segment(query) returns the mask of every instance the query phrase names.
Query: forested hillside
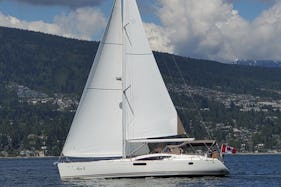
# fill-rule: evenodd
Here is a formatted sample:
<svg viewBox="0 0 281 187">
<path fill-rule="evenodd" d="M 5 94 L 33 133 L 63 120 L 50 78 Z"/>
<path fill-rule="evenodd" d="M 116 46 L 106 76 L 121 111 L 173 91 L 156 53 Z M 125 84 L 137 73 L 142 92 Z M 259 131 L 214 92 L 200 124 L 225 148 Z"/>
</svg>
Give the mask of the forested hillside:
<svg viewBox="0 0 281 187">
<path fill-rule="evenodd" d="M 0 156 L 26 154 L 27 150 L 31 152 L 42 151 L 49 155 L 58 155 L 65 139 L 97 49 L 98 43 L 70 39 L 28 31 L 0 27 L 0 152 Z M 203 138 L 207 137 L 204 125 L 209 129 L 212 136 L 220 141 L 235 144 L 242 151 L 252 151 L 279 150 L 281 146 L 281 69 L 254 67 L 224 64 L 217 62 L 176 56 L 156 52 L 155 56 L 159 67 L 169 91 L 187 130 L 189 135 Z M 257 147 L 258 144 L 264 144 L 264 146 Z"/>
</svg>

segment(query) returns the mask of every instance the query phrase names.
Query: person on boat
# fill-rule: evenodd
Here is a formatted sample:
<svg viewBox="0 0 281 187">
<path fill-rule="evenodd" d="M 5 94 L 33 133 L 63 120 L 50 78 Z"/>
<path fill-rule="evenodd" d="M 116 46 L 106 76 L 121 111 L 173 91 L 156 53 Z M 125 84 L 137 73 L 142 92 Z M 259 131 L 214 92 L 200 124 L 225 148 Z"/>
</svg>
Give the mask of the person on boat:
<svg viewBox="0 0 281 187">
<path fill-rule="evenodd" d="M 218 158 L 219 156 L 219 154 L 217 150 L 215 149 L 209 148 L 208 151 L 207 156 L 210 158 Z"/>
<path fill-rule="evenodd" d="M 215 158 L 219 158 L 219 153 L 215 148 L 212 153 L 212 156 L 210 157 Z"/>
</svg>

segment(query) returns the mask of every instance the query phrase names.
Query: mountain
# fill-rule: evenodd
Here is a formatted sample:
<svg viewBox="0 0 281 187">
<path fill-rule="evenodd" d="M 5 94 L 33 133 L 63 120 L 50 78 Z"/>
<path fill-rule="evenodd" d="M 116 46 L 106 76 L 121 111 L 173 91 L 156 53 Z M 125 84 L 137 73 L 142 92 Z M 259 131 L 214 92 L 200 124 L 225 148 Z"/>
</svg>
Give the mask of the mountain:
<svg viewBox="0 0 281 187">
<path fill-rule="evenodd" d="M 49 155 L 59 155 L 68 131 L 97 49 L 98 42 L 83 41 L 65 38 L 36 32 L 0 27 L 0 138 L 0 155 L 14 155 L 37 154 L 41 151 Z M 253 151 L 261 148 L 255 148 L 259 144 L 264 144 L 264 149 L 270 149 L 277 150 L 281 148 L 281 75 L 281 69 L 277 68 L 256 67 L 248 66 L 225 64 L 213 61 L 176 56 L 171 54 L 154 52 L 160 70 L 188 134 L 195 137 L 208 138 L 207 128 L 211 135 L 220 142 L 227 142 L 237 146 L 240 150 Z"/>
<path fill-rule="evenodd" d="M 235 64 L 239 65 L 252 66 L 257 66 L 264 67 L 277 68 L 281 68 L 281 61 L 265 60 L 236 60 L 236 61 L 232 63 Z"/>
<path fill-rule="evenodd" d="M 56 93 L 79 94 L 83 91 L 84 84 L 93 61 L 98 46 L 98 42 L 81 41 L 50 35 L 34 32 L 0 27 L 0 38 L 1 42 L 0 49 L 0 61 L 1 65 L 0 74 L 0 80 L 6 82 L 15 82 L 21 85 L 27 86 L 32 89 L 44 91 L 48 93 Z M 235 66 L 212 61 L 175 56 L 168 54 L 155 52 L 155 56 L 161 71 L 164 76 L 173 76 L 173 79 L 180 79 L 179 72 L 174 63 L 175 60 L 189 84 L 212 88 L 221 87 L 222 90 L 226 90 L 238 93 L 258 93 L 260 88 L 273 89 L 281 89 L 280 69 L 270 69 L 259 67 Z"/>
</svg>

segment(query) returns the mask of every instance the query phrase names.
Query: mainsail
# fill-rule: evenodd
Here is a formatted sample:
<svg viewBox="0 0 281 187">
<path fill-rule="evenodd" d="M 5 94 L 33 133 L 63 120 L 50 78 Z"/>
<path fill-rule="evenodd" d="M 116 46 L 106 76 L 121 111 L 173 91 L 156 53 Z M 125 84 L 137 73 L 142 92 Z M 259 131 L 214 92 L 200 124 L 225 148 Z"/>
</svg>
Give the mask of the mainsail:
<svg viewBox="0 0 281 187">
<path fill-rule="evenodd" d="M 130 145 L 129 141 L 133 140 L 162 137 L 173 136 L 183 132 L 174 106 L 172 102 L 146 38 L 138 8 L 135 0 L 115 0 L 111 16 L 97 53 L 85 87 L 67 139 L 62 152 L 63 156 L 76 157 L 116 157 L 128 155 L 142 144 L 135 143 Z M 147 145 L 144 145 L 142 150 L 136 151 L 139 153 L 148 153 Z"/>
<path fill-rule="evenodd" d="M 177 113 L 169 95 L 166 87 L 162 78 L 154 57 L 146 38 L 138 8 L 137 7 L 136 0 L 126 0 L 124 3 L 124 18 L 123 22 L 124 27 L 125 47 L 126 85 L 128 89 L 126 93 L 128 97 L 128 102 L 130 109 L 126 111 L 128 112 L 127 137 L 128 140 L 137 139 L 154 138 L 158 137 L 173 136 L 178 134 L 178 120 Z"/>
</svg>

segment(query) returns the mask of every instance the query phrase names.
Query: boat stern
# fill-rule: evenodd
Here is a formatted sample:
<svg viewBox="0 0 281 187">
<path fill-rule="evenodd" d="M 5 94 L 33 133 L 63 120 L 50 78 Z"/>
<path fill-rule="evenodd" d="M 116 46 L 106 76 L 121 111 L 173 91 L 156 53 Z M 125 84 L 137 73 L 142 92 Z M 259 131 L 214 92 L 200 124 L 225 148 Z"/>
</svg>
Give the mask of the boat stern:
<svg viewBox="0 0 281 187">
<path fill-rule="evenodd" d="M 229 170 L 222 161 L 218 160 L 215 161 L 217 162 L 216 166 L 217 164 L 216 169 L 219 177 L 220 176 L 225 176 L 229 174 L 230 173 Z"/>
</svg>

